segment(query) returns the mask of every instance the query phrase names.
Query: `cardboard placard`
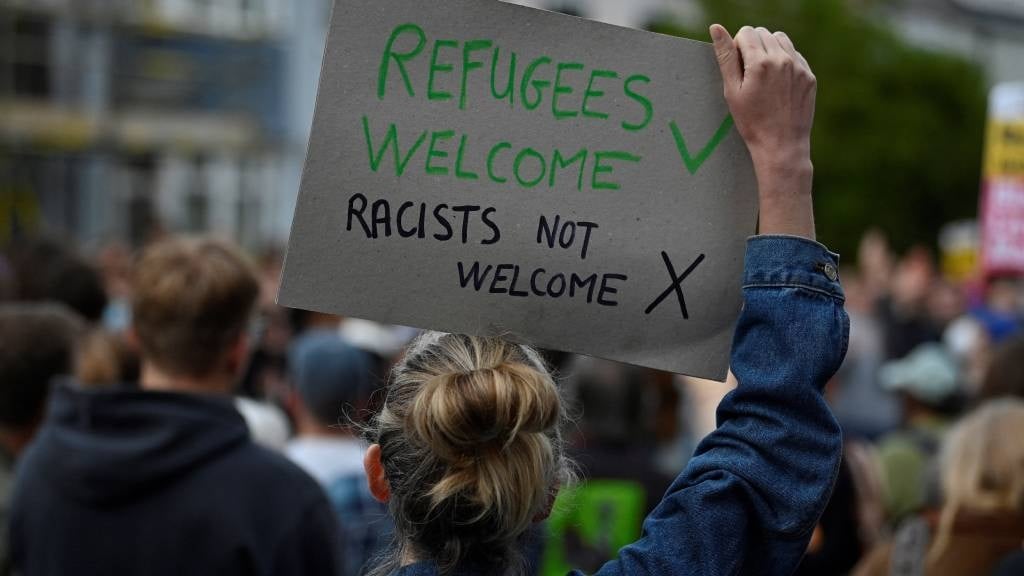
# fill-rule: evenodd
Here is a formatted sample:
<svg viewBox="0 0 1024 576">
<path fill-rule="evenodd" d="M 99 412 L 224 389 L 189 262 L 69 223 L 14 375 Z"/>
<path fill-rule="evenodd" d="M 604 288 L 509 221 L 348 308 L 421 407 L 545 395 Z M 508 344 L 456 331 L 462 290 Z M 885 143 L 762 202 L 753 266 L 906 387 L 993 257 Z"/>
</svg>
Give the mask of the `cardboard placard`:
<svg viewBox="0 0 1024 576">
<path fill-rule="evenodd" d="M 333 13 L 309 146 L 279 296 L 282 305 L 438 330 L 500 336 L 546 347 L 719 380 L 725 378 L 734 323 L 741 305 L 740 286 L 745 240 L 756 229 L 757 195 L 751 160 L 728 114 L 711 45 L 622 28 L 490 0 L 338 0 Z"/>
</svg>

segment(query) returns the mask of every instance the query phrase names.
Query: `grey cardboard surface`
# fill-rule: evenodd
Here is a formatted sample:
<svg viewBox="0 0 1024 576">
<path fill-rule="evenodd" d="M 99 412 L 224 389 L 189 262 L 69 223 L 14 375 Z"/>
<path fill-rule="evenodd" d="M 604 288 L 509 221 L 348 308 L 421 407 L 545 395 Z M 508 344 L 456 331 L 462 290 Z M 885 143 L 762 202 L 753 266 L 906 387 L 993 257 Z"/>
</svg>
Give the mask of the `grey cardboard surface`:
<svg viewBox="0 0 1024 576">
<path fill-rule="evenodd" d="M 757 194 L 750 157 L 728 114 L 711 45 L 617 27 L 490 0 L 338 0 L 333 13 L 310 141 L 279 294 L 281 305 L 438 330 L 500 336 L 545 347 L 707 378 L 725 379 L 734 324 L 741 305 L 740 288 L 745 239 L 756 230 Z M 489 274 L 477 290 L 471 273 L 474 263 Z M 511 100 L 502 96 L 509 81 L 512 52 L 516 59 Z M 398 147 L 386 139 L 393 125 Z"/>
</svg>

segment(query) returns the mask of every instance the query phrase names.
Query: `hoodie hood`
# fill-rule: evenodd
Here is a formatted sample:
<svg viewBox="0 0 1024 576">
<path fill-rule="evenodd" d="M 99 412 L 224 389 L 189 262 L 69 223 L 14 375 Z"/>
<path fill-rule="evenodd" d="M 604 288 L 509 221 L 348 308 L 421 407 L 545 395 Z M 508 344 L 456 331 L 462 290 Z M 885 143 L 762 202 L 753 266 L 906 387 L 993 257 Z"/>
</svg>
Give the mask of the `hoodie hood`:
<svg viewBox="0 0 1024 576">
<path fill-rule="evenodd" d="M 248 431 L 244 421 L 228 397 L 118 389 L 87 390 L 70 383 L 59 383 L 53 390 L 46 422 L 33 448 L 54 481 L 60 484 L 71 498 L 89 503 L 111 504 L 134 501 L 162 488 L 207 461 L 248 442 Z"/>
</svg>

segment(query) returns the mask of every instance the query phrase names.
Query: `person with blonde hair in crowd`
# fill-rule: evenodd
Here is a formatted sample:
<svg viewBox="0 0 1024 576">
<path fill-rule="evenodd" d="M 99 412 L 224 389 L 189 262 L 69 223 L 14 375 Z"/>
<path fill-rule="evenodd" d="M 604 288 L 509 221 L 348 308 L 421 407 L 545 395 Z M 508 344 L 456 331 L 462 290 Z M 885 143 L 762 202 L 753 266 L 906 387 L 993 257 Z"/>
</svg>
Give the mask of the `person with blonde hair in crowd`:
<svg viewBox="0 0 1024 576">
<path fill-rule="evenodd" d="M 599 575 L 790 574 L 798 564 L 831 491 L 842 452 L 841 432 L 823 397 L 822 388 L 837 369 L 846 351 L 849 326 L 836 273 L 837 257 L 814 240 L 811 192 L 810 136 L 815 100 L 815 80 L 807 63 L 786 35 L 744 26 L 734 39 L 717 24 L 711 30 L 724 80 L 725 95 L 739 131 L 750 150 L 758 180 L 761 235 L 748 241 L 743 282 L 744 304 L 736 329 L 730 365 L 739 385 L 719 405 L 717 430 L 702 442 L 691 460 L 644 523 L 643 535 L 598 571 Z M 524 549 L 532 526 L 547 516 L 560 487 L 573 481 L 572 467 L 564 453 L 561 431 L 566 416 L 557 387 L 539 355 L 529 347 L 494 338 L 430 332 L 414 342 L 392 373 L 383 407 L 366 430 L 370 445 L 364 462 L 373 495 L 387 503 L 395 522 L 396 546 L 370 573 L 405 576 L 522 574 L 527 571 Z"/>
<path fill-rule="evenodd" d="M 1019 550 L 1024 542 L 1024 441 L 1024 401 L 1009 398 L 989 402 L 967 416 L 950 433 L 943 447 L 941 479 L 944 501 L 940 512 L 919 517 L 901 526 L 891 543 L 875 549 L 855 571 L 855 576 L 953 576 L 989 574 L 1005 556 Z"/>
</svg>

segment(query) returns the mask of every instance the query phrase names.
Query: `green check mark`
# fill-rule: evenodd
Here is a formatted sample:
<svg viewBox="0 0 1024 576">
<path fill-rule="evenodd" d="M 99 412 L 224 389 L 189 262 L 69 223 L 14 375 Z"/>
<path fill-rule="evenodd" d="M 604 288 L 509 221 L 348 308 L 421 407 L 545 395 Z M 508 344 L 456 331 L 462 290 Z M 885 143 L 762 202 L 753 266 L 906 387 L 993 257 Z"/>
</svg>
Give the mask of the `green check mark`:
<svg viewBox="0 0 1024 576">
<path fill-rule="evenodd" d="M 686 168 L 691 175 L 695 174 L 704 163 L 728 134 L 734 125 L 733 119 L 731 115 L 727 115 L 716 132 L 703 148 L 699 152 L 696 156 L 691 156 L 685 140 L 680 130 L 675 121 L 670 121 L 670 128 L 672 132 L 680 155 Z"/>
</svg>

